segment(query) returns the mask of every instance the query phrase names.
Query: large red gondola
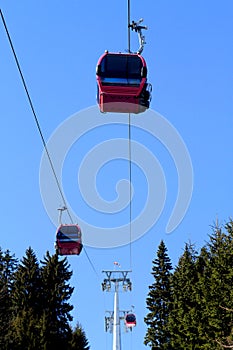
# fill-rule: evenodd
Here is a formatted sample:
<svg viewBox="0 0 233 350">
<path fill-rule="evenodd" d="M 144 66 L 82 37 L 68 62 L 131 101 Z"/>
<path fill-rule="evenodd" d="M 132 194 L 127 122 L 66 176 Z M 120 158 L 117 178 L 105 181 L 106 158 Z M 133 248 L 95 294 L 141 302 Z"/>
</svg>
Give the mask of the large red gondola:
<svg viewBox="0 0 233 350">
<path fill-rule="evenodd" d="M 100 58 L 97 64 L 96 72 L 97 80 L 97 100 L 101 112 L 138 113 L 144 112 L 149 107 L 151 98 L 151 84 L 147 83 L 147 66 L 143 57 L 138 53 L 109 53 L 107 50 Z"/>
<path fill-rule="evenodd" d="M 76 224 L 61 224 L 58 228 L 56 234 L 56 250 L 59 255 L 79 255 L 81 252 L 83 246 L 82 243 L 82 235 L 80 227 Z"/>
<path fill-rule="evenodd" d="M 125 318 L 125 323 L 126 327 L 131 328 L 136 326 L 136 318 L 135 314 L 131 313 L 130 313 L 126 315 Z"/>
</svg>

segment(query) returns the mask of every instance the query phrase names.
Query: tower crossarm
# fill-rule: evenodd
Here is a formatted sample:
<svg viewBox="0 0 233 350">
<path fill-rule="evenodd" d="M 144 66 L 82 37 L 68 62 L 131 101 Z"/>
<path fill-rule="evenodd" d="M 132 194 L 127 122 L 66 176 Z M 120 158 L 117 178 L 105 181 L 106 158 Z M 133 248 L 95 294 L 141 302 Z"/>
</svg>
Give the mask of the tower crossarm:
<svg viewBox="0 0 233 350">
<path fill-rule="evenodd" d="M 128 274 L 132 271 L 130 270 L 104 270 L 101 272 L 106 274 L 106 278 L 103 281 L 102 286 L 102 290 L 105 291 L 110 291 L 111 289 L 112 284 L 118 284 L 118 286 L 122 286 L 124 291 L 128 291 L 127 290 L 131 291 L 132 289 L 132 284 L 129 278 L 128 279 Z"/>
</svg>

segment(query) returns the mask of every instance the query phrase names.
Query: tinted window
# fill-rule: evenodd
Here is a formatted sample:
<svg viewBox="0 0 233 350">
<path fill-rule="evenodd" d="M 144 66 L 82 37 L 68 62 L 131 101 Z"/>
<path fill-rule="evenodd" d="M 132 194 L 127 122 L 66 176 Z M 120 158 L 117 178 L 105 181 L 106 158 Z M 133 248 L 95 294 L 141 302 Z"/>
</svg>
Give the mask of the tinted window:
<svg viewBox="0 0 233 350">
<path fill-rule="evenodd" d="M 137 56 L 122 55 L 118 54 L 114 55 L 109 54 L 104 57 L 101 63 L 101 77 L 122 78 L 137 79 L 141 78 L 141 72 L 142 64 L 141 59 Z"/>
<path fill-rule="evenodd" d="M 80 228 L 75 225 L 70 225 L 65 226 L 61 226 L 58 231 L 57 234 L 57 239 L 64 241 L 70 241 L 68 240 L 75 241 L 82 239 L 81 238 L 81 233 Z"/>
<path fill-rule="evenodd" d="M 126 320 L 128 322 L 135 322 L 136 319 L 134 315 L 127 315 Z"/>
</svg>

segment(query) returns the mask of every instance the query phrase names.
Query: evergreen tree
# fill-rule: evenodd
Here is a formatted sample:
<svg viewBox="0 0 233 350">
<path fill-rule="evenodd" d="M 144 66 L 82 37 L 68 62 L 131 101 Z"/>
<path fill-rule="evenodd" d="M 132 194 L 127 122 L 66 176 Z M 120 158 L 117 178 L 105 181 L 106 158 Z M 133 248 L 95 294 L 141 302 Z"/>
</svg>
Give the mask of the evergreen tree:
<svg viewBox="0 0 233 350">
<path fill-rule="evenodd" d="M 199 336 L 198 332 L 199 322 L 197 310 L 196 286 L 198 281 L 198 277 L 196 267 L 197 254 L 192 244 L 186 244 L 184 252 L 179 260 L 178 265 L 175 269 L 172 279 L 172 291 L 173 297 L 172 310 L 169 316 L 169 329 L 171 333 L 172 345 L 172 349 L 200 349 L 198 342 Z"/>
<path fill-rule="evenodd" d="M 153 262 L 152 273 L 154 280 L 153 284 L 149 287 L 149 291 L 148 296 L 146 300 L 147 304 L 147 308 L 149 312 L 144 320 L 148 327 L 147 330 L 144 341 L 145 344 L 150 346 L 153 350 L 158 349 L 170 349 L 170 334 L 167 327 L 168 323 L 168 317 L 170 312 L 171 304 L 171 274 L 172 266 L 170 260 L 167 253 L 167 249 L 164 242 L 161 240 L 157 253 L 157 258 Z"/>
<path fill-rule="evenodd" d="M 11 299 L 10 295 L 12 284 L 12 277 L 15 270 L 17 266 L 17 259 L 15 259 L 14 255 L 11 255 L 8 249 L 5 253 L 0 247 L 0 349 L 4 350 L 8 348 L 7 339 L 7 334 L 10 326 L 11 314 Z"/>
<path fill-rule="evenodd" d="M 71 338 L 72 333 L 69 324 L 72 319 L 70 312 L 73 308 L 68 302 L 73 292 L 74 288 L 68 284 L 73 272 L 69 271 L 69 265 L 66 258 L 60 261 L 57 254 L 50 256 L 48 251 L 42 263 L 43 264 L 41 271 L 42 275 L 43 297 L 44 295 L 43 304 L 43 315 L 41 327 L 42 331 L 42 343 L 44 344 L 44 348 L 48 350 L 57 349 L 55 350 L 66 349 Z"/>
<path fill-rule="evenodd" d="M 35 254 L 31 248 L 29 248 L 18 267 L 14 275 L 11 297 L 12 307 L 12 316 L 11 325 L 8 334 L 8 342 L 11 344 L 9 349 L 22 349 L 33 350 L 40 349 L 40 332 L 38 326 L 40 322 L 41 310 L 41 282 L 39 265 Z"/>
<path fill-rule="evenodd" d="M 88 350 L 90 349 L 89 344 L 84 331 L 80 324 L 77 324 L 77 325 L 73 331 L 72 334 L 72 338 L 69 345 L 69 349 L 72 350 Z"/>
<path fill-rule="evenodd" d="M 161 331 L 163 323 L 159 320 L 163 320 L 159 295 L 160 285 L 157 281 L 159 274 L 162 269 L 159 269 L 159 252 L 164 250 L 160 246 L 158 252 L 158 257 L 154 262 L 153 270 L 155 279 L 155 283 L 149 287 L 150 291 L 147 300 L 147 306 L 150 311 L 144 321 L 149 325 L 145 339 L 145 344 L 150 345 L 154 349 L 161 349 L 210 350 L 214 349 L 218 350 L 226 348 L 233 348 L 233 268 L 233 222 L 231 219 L 225 226 L 225 230 L 216 225 L 213 232 L 209 237 L 209 242 L 202 247 L 199 255 L 195 250 L 193 245 L 189 243 L 185 245 L 184 252 L 180 258 L 177 266 L 169 279 L 169 296 L 170 302 L 166 322 L 167 339 Z"/>
<path fill-rule="evenodd" d="M 209 350 L 213 348 L 213 344 L 209 337 L 208 332 L 208 318 L 209 316 L 208 305 L 209 283 L 211 274 L 209 260 L 210 262 L 210 256 L 206 246 L 203 246 L 196 260 L 196 269 L 195 273 L 197 273 L 197 281 L 195 284 L 194 293 L 195 291 L 196 309 L 195 315 L 198 331 L 198 339 L 197 343 L 198 343 L 201 349 Z"/>
<path fill-rule="evenodd" d="M 214 227 L 214 231 L 210 238 L 207 248 L 209 252 L 209 263 L 208 267 L 209 271 L 209 275 L 206 281 L 208 288 L 206 295 L 206 302 L 207 308 L 206 313 L 208 322 L 207 323 L 208 326 L 207 330 L 209 339 L 211 339 L 216 348 L 222 349 L 222 345 L 226 346 L 233 346 L 233 312 L 229 311 L 229 310 L 233 309 L 233 292 L 232 288 L 233 282 L 233 272 L 232 268 L 233 264 L 233 222 L 231 221 L 225 225 L 226 231 L 225 233 L 219 226 Z"/>
<path fill-rule="evenodd" d="M 70 313 L 74 307 L 67 302 L 73 293 L 73 289 L 68 283 L 72 275 L 69 269 L 69 265 L 66 258 L 60 261 L 57 255 L 50 256 L 48 251 L 42 263 L 42 267 L 40 267 L 35 254 L 31 248 L 28 248 L 19 265 L 13 255 L 8 251 L 4 253 L 0 250 L 0 350 L 47 350 L 80 349 L 89 350 L 88 342 L 82 328 L 78 324 L 73 333 L 68 322 L 72 320 Z"/>
</svg>

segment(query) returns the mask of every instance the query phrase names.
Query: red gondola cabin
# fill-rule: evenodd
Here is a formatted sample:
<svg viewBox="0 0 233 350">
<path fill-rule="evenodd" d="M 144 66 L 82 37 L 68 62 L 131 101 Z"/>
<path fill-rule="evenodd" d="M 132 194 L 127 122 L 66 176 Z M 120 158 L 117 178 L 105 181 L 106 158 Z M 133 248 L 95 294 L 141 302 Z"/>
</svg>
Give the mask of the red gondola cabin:
<svg viewBox="0 0 233 350">
<path fill-rule="evenodd" d="M 82 243 L 82 236 L 80 227 L 76 224 L 69 225 L 67 224 L 63 224 L 58 227 L 56 234 L 56 250 L 59 255 L 79 255 L 81 252 L 83 246 Z"/>
<path fill-rule="evenodd" d="M 100 58 L 97 64 L 96 72 L 97 80 L 97 100 L 101 112 L 138 113 L 144 112 L 145 110 L 149 108 L 151 97 L 151 84 L 147 83 L 147 66 L 143 57 L 137 53 L 109 53 L 107 50 Z"/>
<path fill-rule="evenodd" d="M 136 318 L 135 314 L 131 313 L 130 313 L 126 315 L 125 318 L 125 323 L 126 327 L 131 328 L 136 326 Z"/>
</svg>

